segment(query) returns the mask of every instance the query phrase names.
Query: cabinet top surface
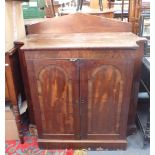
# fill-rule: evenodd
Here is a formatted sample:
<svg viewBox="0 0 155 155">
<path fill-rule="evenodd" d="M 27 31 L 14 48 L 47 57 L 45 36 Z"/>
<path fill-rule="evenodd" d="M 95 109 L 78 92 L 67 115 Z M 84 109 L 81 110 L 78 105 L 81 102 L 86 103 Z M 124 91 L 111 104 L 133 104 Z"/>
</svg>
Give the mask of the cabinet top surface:
<svg viewBox="0 0 155 155">
<path fill-rule="evenodd" d="M 111 49 L 111 48 L 135 49 L 139 47 L 137 43 L 139 41 L 145 41 L 145 38 L 138 37 L 138 36 L 130 32 L 115 32 L 111 33 L 107 32 L 108 33 L 80 33 L 60 34 L 37 34 L 29 35 L 26 37 L 18 41 L 15 42 L 18 44 L 22 43 L 24 44 L 21 48 L 21 49 L 26 50 L 35 50 L 40 49 L 38 50 L 45 49 L 79 49 L 100 48 L 107 48 Z"/>
</svg>

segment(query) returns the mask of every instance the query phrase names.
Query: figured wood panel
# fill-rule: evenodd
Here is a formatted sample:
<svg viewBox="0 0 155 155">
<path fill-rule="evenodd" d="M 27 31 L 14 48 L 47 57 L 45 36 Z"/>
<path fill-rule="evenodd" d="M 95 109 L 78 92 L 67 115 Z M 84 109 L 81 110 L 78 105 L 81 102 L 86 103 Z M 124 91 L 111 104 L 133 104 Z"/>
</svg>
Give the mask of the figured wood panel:
<svg viewBox="0 0 155 155">
<path fill-rule="evenodd" d="M 62 138 L 62 137 L 70 139 L 75 139 L 74 135 L 75 136 L 79 136 L 76 134 L 79 133 L 78 120 L 78 103 L 77 105 L 78 98 L 77 100 L 78 95 L 75 94 L 79 92 L 78 91 L 77 84 L 75 83 L 77 79 L 76 66 L 70 62 L 61 60 L 62 61 L 54 60 L 36 60 L 38 61 L 34 61 L 34 66 L 35 78 L 36 82 L 34 86 L 34 84 L 30 82 L 37 92 L 37 98 L 38 104 L 35 104 L 35 108 L 39 108 L 40 111 L 39 122 L 37 121 L 36 123 L 41 125 L 41 130 L 39 131 L 44 138 Z M 38 115 L 36 111 L 35 112 L 35 118 L 39 116 Z"/>
<path fill-rule="evenodd" d="M 72 92 L 71 81 L 68 76 L 61 67 L 54 65 L 48 65 L 43 68 L 38 75 L 37 80 L 37 85 L 39 98 L 41 109 L 41 113 L 43 128 L 44 132 L 61 133 L 73 133 L 73 111 L 72 100 L 73 100 L 72 96 Z"/>
<path fill-rule="evenodd" d="M 82 81 L 80 86 L 81 90 L 80 98 L 80 102 L 82 109 L 81 113 L 82 121 L 81 129 L 83 138 L 93 139 L 96 138 L 100 139 L 104 138 L 106 139 L 111 138 L 115 139 L 125 134 L 126 130 L 126 126 L 128 106 L 129 102 L 131 84 L 132 78 L 132 73 L 130 76 L 129 74 L 132 70 L 132 64 L 130 67 L 128 66 L 129 62 L 121 62 L 114 60 L 108 60 L 110 61 L 104 60 L 88 60 L 81 62 L 80 80 Z M 127 91 L 126 86 L 129 86 Z"/>
<path fill-rule="evenodd" d="M 120 72 L 117 68 L 112 66 L 113 65 L 103 65 L 94 69 L 90 78 L 88 82 L 88 129 L 88 133 L 108 133 L 106 132 L 113 133 L 117 133 L 119 128 L 119 124 L 121 108 L 122 101 L 123 87 L 123 80 Z M 110 113 L 111 117 L 107 117 Z"/>
</svg>

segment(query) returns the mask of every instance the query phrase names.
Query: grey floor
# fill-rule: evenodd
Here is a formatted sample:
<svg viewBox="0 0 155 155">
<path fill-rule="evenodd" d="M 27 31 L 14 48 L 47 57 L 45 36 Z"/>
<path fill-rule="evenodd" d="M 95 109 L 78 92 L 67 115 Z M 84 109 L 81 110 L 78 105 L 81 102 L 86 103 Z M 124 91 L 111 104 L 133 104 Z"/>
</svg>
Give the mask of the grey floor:
<svg viewBox="0 0 155 155">
<path fill-rule="evenodd" d="M 142 148 L 143 145 L 142 140 L 143 142 L 142 137 L 142 136 L 140 132 L 137 132 L 137 134 L 129 136 L 127 139 L 128 141 L 128 145 L 127 150 L 123 151 L 118 150 L 116 151 L 88 151 L 88 154 L 86 155 L 150 155 L 150 147 L 148 143 L 145 147 Z"/>
</svg>

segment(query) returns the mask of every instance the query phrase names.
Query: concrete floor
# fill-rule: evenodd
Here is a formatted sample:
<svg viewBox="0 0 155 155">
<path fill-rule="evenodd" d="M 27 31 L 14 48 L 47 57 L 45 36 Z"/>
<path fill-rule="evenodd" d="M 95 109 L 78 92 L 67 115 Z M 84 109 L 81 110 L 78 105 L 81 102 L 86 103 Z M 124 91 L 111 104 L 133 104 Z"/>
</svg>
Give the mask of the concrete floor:
<svg viewBox="0 0 155 155">
<path fill-rule="evenodd" d="M 127 150 L 123 151 L 118 150 L 116 151 L 88 151 L 88 154 L 86 155 L 150 155 L 150 147 L 148 143 L 143 149 L 142 147 L 142 143 L 143 145 L 142 140 L 143 142 L 142 138 L 142 134 L 141 136 L 140 132 L 137 132 L 137 134 L 129 136 L 127 139 L 128 139 L 128 145 Z"/>
</svg>

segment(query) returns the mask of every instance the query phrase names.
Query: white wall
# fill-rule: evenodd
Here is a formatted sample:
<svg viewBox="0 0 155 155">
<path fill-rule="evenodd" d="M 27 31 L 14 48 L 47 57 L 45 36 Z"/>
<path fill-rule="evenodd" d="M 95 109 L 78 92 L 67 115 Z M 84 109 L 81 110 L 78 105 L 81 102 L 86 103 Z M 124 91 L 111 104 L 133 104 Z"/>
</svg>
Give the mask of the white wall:
<svg viewBox="0 0 155 155">
<path fill-rule="evenodd" d="M 13 43 L 14 41 L 24 37 L 25 35 L 24 21 L 23 17 L 22 6 L 22 2 L 14 1 L 5 1 L 5 52 L 6 52 L 12 48 L 13 48 L 14 44 Z"/>
</svg>

